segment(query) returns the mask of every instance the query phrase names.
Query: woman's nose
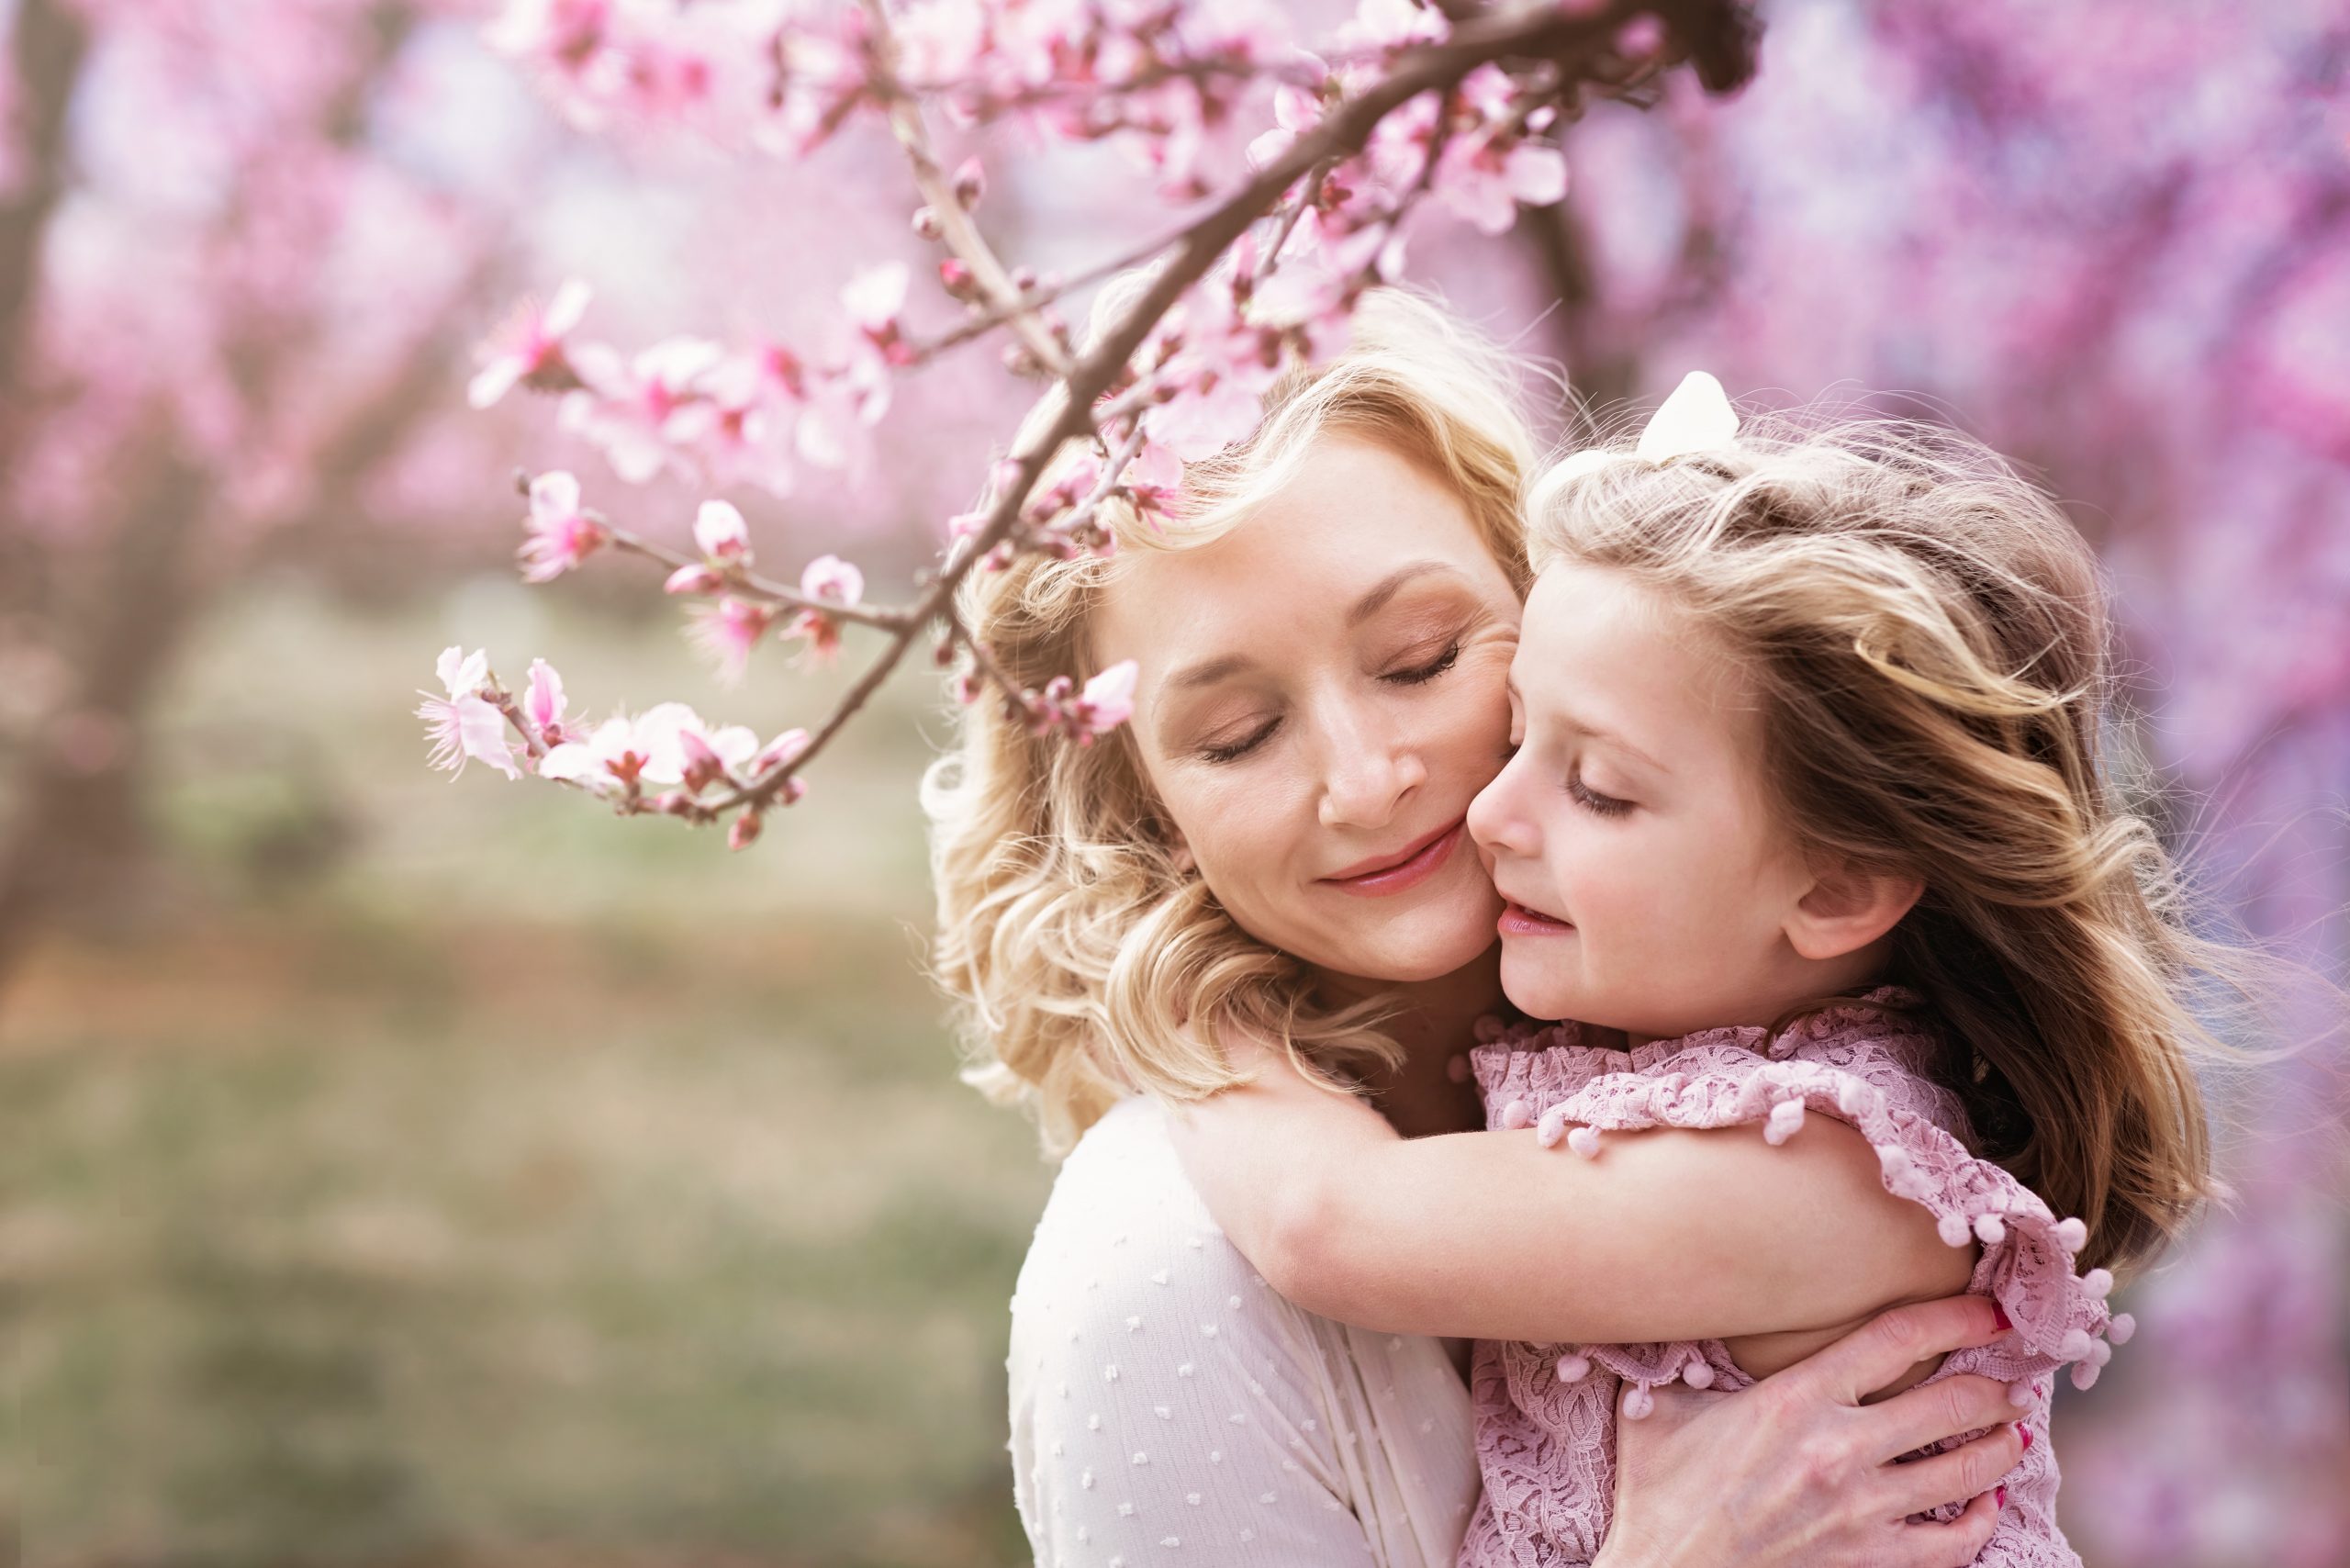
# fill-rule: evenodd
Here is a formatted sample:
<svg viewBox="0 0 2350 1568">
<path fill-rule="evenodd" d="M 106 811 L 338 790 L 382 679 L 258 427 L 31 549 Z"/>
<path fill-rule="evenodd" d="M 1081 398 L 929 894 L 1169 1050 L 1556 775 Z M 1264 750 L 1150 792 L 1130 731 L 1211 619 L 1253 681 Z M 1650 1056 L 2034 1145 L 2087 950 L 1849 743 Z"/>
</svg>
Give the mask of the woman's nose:
<svg viewBox="0 0 2350 1568">
<path fill-rule="evenodd" d="M 1427 779 L 1426 767 L 1416 751 L 1372 725 L 1346 723 L 1334 726 L 1318 814 L 1324 826 L 1384 827 L 1393 819 L 1400 804 Z"/>
</svg>

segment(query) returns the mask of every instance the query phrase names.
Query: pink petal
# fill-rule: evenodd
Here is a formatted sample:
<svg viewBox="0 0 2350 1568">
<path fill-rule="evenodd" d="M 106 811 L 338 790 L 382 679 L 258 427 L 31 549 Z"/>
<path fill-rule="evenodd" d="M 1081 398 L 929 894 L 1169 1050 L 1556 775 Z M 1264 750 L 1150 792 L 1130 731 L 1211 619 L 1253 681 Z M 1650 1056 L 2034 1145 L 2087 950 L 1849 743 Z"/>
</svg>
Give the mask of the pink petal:
<svg viewBox="0 0 2350 1568">
<path fill-rule="evenodd" d="M 521 377 L 528 368 L 526 361 L 520 355 L 501 354 L 488 362 L 470 381 L 467 394 L 468 405 L 475 409 L 485 409 L 498 403 Z"/>
<path fill-rule="evenodd" d="M 562 284 L 542 317 L 543 332 L 550 338 L 559 338 L 576 327 L 592 296 L 589 285 L 582 279 L 571 278 Z"/>
</svg>

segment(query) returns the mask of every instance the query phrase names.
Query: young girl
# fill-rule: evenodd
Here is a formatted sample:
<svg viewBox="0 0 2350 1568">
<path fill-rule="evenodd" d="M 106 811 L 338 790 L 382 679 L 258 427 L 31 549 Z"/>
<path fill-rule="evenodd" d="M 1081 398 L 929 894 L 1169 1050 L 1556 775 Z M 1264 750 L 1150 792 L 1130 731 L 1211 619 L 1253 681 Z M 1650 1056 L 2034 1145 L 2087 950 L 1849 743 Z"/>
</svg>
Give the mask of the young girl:
<svg viewBox="0 0 2350 1568">
<path fill-rule="evenodd" d="M 2209 1187 L 2207 1137 L 2189 1054 L 2210 1042 L 2188 1009 L 2188 987 L 2232 966 L 2184 927 L 2169 863 L 2145 822 L 2117 803 L 2103 761 L 2108 627 L 2092 555 L 2051 500 L 1975 442 L 1905 424 L 1740 427 L 1717 383 L 1692 375 L 1631 449 L 1580 454 L 1546 475 L 1529 501 L 1538 572 L 1512 668 L 1513 755 L 1467 819 L 1502 896 L 1503 983 L 1524 1013 L 1581 1023 L 1497 1029 L 1469 1058 L 1495 1131 L 1403 1141 L 1358 1102 L 1316 1091 L 1281 1052 L 1225 1039 L 1259 1081 L 1193 1109 L 1178 1145 L 1213 1214 L 1275 1289 L 1319 1312 L 1373 1328 L 1480 1336 L 1472 1381 L 1485 1492 L 1460 1553 L 1462 1563 L 1589 1562 L 1610 1520 L 1615 1420 L 1646 1416 L 1662 1384 L 1743 1388 L 1849 1327 L 1852 1277 L 1927 1294 L 1868 1255 L 1826 1271 L 1805 1215 L 1639 1192 L 1644 1128 L 1717 1129 L 1774 1158 L 1874 1160 L 1886 1192 L 1926 1207 L 1972 1292 L 1994 1297 L 2012 1334 L 1914 1371 L 1896 1387 L 1975 1371 L 2010 1382 L 2026 1455 L 2003 1489 L 1986 1563 L 2067 1563 L 2046 1426 L 2056 1370 L 2085 1389 L 2132 1326 L 2104 1305 L 2115 1279 L 2175 1233 Z M 1576 1162 L 1578 1183 L 1496 1183 L 1528 1137 Z M 1789 1238 L 1789 1268 L 1718 1268 L 1758 1226 Z M 1610 1223 L 1582 1227 L 1579 1199 Z"/>
</svg>

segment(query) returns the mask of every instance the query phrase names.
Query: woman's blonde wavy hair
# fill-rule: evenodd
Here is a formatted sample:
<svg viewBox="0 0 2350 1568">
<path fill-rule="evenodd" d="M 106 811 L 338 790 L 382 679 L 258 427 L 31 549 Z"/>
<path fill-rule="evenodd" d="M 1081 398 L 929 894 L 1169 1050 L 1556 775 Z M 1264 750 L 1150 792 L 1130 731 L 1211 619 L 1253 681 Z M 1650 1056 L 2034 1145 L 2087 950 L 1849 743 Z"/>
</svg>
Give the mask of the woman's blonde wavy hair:
<svg viewBox="0 0 2350 1568">
<path fill-rule="evenodd" d="M 996 1102 L 1024 1104 L 1036 1118 L 1046 1152 L 1058 1158 L 1116 1098 L 1136 1092 L 1194 1100 L 1237 1081 L 1211 1044 L 1221 1028 L 1238 1025 L 1283 1041 L 1310 1068 L 1394 1058 L 1377 1002 L 1325 1007 L 1301 962 L 1242 932 L 1177 855 L 1128 728 L 1087 747 L 1030 734 L 986 694 L 956 712 L 957 740 L 923 779 L 937 905 L 931 969 L 957 1004 L 969 1081 Z M 1408 456 L 1453 487 L 1495 558 L 1522 591 L 1527 579 L 1520 504 L 1538 451 L 1520 405 L 1516 361 L 1429 297 L 1382 286 L 1360 298 L 1346 346 L 1323 364 L 1292 369 L 1266 392 L 1260 423 L 1251 437 L 1185 469 L 1175 515 L 1160 531 L 1120 500 L 1102 512 L 1118 552 L 1185 548 L 1219 536 L 1286 483 L 1317 437 L 1342 432 Z M 1081 679 L 1099 664 L 1089 644 L 1094 611 L 1122 557 L 1060 560 L 1032 553 L 966 578 L 957 600 L 962 620 L 1013 679 L 1034 689 L 1059 674 Z M 1131 273 L 1105 286 L 1092 314 L 1097 333 L 1148 281 Z M 1075 442 L 1058 453 L 1037 485 L 1047 488 L 1086 449 Z M 1024 442 L 1057 415 L 1048 405 L 1031 417 Z"/>
<path fill-rule="evenodd" d="M 1619 570 L 1695 614 L 1760 694 L 1764 774 L 1784 821 L 1807 850 L 1925 882 L 1925 894 L 1896 929 L 1893 973 L 1948 1025 L 1943 1080 L 1963 1098 L 1985 1153 L 2090 1231 L 2082 1266 L 2135 1267 L 2172 1238 L 2213 1186 L 2198 1058 L 2243 1058 L 2198 1017 L 2215 1000 L 2257 993 L 2255 956 L 2196 934 L 2182 878 L 2148 819 L 2127 807 L 2105 758 L 2113 700 L 2107 602 L 2093 554 L 2053 499 L 1978 441 L 1926 423 L 1803 414 L 1747 418 L 1732 446 L 1655 464 L 1630 454 L 1631 438 L 1604 444 L 1618 461 L 1544 474 L 1528 494 L 1530 550 L 1537 570 L 1565 560 Z"/>
</svg>

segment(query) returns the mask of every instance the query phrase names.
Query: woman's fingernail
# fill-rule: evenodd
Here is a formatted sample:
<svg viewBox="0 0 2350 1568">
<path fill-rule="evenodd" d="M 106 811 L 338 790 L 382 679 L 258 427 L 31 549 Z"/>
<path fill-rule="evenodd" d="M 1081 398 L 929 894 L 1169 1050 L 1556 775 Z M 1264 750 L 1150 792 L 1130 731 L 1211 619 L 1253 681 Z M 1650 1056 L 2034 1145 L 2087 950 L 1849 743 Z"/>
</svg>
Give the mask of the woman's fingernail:
<svg viewBox="0 0 2350 1568">
<path fill-rule="evenodd" d="M 2011 1330 L 2014 1326 L 2001 1305 L 1995 1300 L 1993 1304 L 1996 1325 L 2003 1331 Z"/>
<path fill-rule="evenodd" d="M 1997 1505 L 1999 1508 L 2004 1509 L 2007 1498 L 2007 1488 L 2002 1484 L 1996 1487 L 1995 1495 Z"/>
</svg>

